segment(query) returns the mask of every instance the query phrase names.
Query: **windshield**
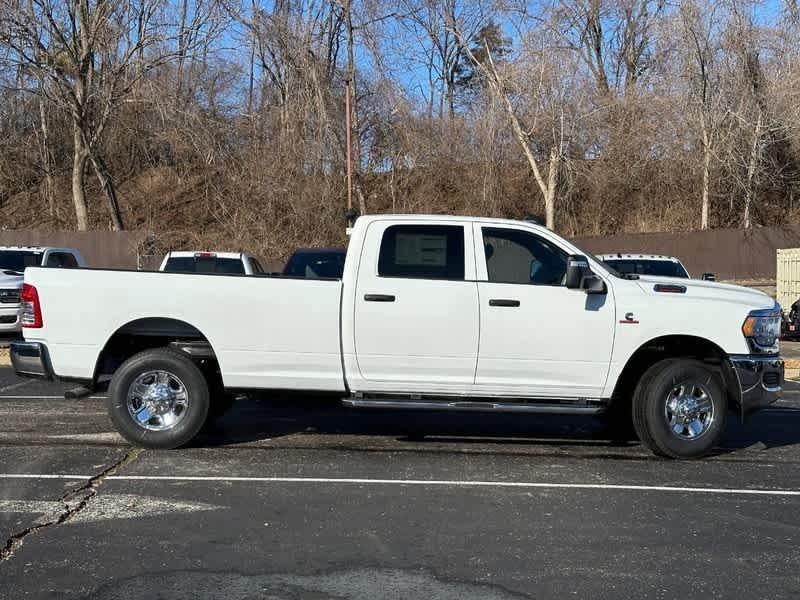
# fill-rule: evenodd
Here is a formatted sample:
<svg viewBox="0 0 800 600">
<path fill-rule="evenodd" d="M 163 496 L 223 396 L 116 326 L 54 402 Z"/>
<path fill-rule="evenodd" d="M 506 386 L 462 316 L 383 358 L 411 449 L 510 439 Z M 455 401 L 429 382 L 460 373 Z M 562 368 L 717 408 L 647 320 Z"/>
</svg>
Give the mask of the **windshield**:
<svg viewBox="0 0 800 600">
<path fill-rule="evenodd" d="M 168 259 L 164 269 L 165 272 L 202 273 L 235 274 L 245 274 L 244 266 L 240 259 L 226 258 L 218 258 L 214 256 L 206 257 L 191 257 L 172 257 Z"/>
<path fill-rule="evenodd" d="M 689 278 L 689 275 L 680 263 L 669 260 L 629 259 L 609 259 L 604 262 L 623 275 L 628 274 L 645 275 L 680 278 Z"/>
<path fill-rule="evenodd" d="M 40 266 L 41 262 L 41 252 L 30 251 L 4 250 L 0 252 L 0 270 L 9 270 L 17 272 L 24 272 L 27 266 Z"/>
</svg>

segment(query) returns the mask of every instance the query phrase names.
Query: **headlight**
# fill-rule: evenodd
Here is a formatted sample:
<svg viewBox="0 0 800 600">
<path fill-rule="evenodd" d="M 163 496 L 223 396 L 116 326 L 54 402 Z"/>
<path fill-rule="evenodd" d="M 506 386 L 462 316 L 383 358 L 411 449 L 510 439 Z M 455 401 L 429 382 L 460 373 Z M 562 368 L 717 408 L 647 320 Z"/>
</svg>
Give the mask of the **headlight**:
<svg viewBox="0 0 800 600">
<path fill-rule="evenodd" d="M 759 353 L 777 353 L 779 349 L 778 341 L 781 329 L 781 313 L 780 306 L 776 304 L 775 308 L 769 309 L 757 310 L 751 311 L 742 326 L 742 332 L 747 339 L 753 351 Z"/>
</svg>

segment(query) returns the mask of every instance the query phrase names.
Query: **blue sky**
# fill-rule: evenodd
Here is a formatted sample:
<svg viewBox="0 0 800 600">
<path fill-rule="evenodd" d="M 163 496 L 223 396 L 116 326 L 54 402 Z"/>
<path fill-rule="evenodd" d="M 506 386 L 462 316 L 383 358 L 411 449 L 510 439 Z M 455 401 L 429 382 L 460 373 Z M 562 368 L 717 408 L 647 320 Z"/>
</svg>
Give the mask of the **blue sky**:
<svg viewBox="0 0 800 600">
<path fill-rule="evenodd" d="M 388 78 L 402 86 L 407 96 L 418 102 L 424 102 L 430 90 L 427 71 L 424 64 L 424 50 L 407 27 L 401 25 L 395 20 L 385 20 L 381 24 L 385 38 L 382 43 L 383 68 L 388 71 Z M 755 22 L 764 26 L 774 25 L 784 17 L 784 5 L 782 0 L 763 0 L 755 2 L 740 2 L 738 8 L 750 11 Z M 233 30 L 227 32 L 220 41 L 221 55 L 238 64 L 242 65 L 245 77 L 248 51 L 243 29 L 240 24 Z M 365 46 L 363 37 L 358 34 L 356 51 L 358 66 L 362 73 L 372 79 L 376 78 L 375 63 L 372 56 Z M 518 46 L 517 28 L 513 24 L 509 15 L 498 14 L 495 19 L 502 27 L 514 46 Z M 527 2 L 529 15 L 534 16 L 539 13 L 543 4 L 548 4 L 556 0 L 537 0 Z M 274 0 L 261 0 L 261 5 L 269 10 Z M 395 4 L 387 2 L 387 14 L 397 10 Z M 344 45 L 340 53 L 340 63 L 344 64 Z M 667 10 L 675 9 L 676 3 L 668 5 Z"/>
</svg>

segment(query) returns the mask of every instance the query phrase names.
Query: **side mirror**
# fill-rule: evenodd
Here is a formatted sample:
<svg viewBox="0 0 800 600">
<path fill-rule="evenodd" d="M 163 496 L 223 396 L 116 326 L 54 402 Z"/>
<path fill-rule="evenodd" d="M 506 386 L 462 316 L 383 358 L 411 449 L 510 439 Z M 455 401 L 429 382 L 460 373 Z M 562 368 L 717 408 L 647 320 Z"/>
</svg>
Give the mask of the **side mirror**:
<svg viewBox="0 0 800 600">
<path fill-rule="evenodd" d="M 568 289 L 581 289 L 584 277 L 590 274 L 588 259 L 582 255 L 570 255 L 567 259 L 567 267 L 565 280 L 565 284 Z"/>
<path fill-rule="evenodd" d="M 716 277 L 714 273 L 707 272 L 702 274 L 701 279 L 707 281 L 716 281 Z"/>
<path fill-rule="evenodd" d="M 581 288 L 588 294 L 607 294 L 607 287 L 603 279 L 598 276 L 593 274 L 589 274 L 583 278 Z"/>
</svg>

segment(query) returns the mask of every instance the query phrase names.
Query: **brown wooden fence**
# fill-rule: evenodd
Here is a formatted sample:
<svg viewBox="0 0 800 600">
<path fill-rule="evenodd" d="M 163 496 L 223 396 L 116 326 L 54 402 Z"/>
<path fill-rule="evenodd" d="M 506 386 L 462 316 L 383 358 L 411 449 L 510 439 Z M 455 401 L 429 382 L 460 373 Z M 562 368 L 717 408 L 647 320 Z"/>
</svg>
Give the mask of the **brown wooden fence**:
<svg viewBox="0 0 800 600">
<path fill-rule="evenodd" d="M 64 231 L 51 232 L 34 230 L 0 230 L 0 245 L 30 245 L 67 247 L 78 249 L 91 267 L 118 268 L 127 268 L 136 269 L 138 265 L 139 248 L 147 235 L 143 232 L 128 232 L 94 231 L 86 232 Z"/>
<path fill-rule="evenodd" d="M 665 254 L 679 257 L 695 277 L 704 272 L 715 272 L 720 279 L 776 279 L 776 249 L 782 248 L 800 247 L 800 225 L 768 228 L 754 228 L 749 230 L 725 229 L 679 233 L 650 233 L 578 238 L 574 240 L 580 246 L 596 254 L 613 252 Z M 33 230 L 0 230 L 0 245 L 43 245 L 79 248 L 91 267 L 124 268 L 157 268 L 161 255 L 149 256 L 142 255 L 142 245 L 146 238 L 146 232 L 117 232 L 105 231 L 77 232 L 71 231 L 49 232 Z"/>
<path fill-rule="evenodd" d="M 719 229 L 678 233 L 623 234 L 611 236 L 575 238 L 575 243 L 595 254 L 618 252 L 625 253 L 646 253 L 676 256 L 682 261 L 694 277 L 706 272 L 714 272 L 719 279 L 737 280 L 776 279 L 776 249 L 782 248 L 800 247 L 800 225 L 780 227 L 760 227 L 747 230 L 735 229 Z"/>
</svg>

